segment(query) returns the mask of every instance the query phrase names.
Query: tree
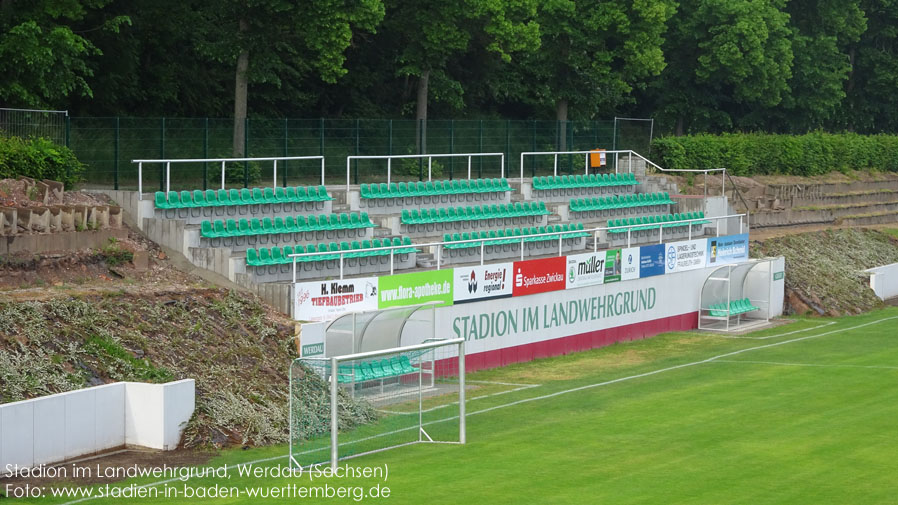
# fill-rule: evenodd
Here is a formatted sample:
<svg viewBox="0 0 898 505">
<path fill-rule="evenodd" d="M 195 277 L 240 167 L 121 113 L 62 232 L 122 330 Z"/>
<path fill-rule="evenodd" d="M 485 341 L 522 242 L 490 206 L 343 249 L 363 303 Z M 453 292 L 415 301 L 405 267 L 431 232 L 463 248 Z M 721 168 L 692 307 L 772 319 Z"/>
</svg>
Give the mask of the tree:
<svg viewBox="0 0 898 505">
<path fill-rule="evenodd" d="M 390 0 L 388 5 L 385 29 L 399 36 L 398 75 L 416 77 L 416 120 L 427 120 L 428 100 L 436 83 L 439 96 L 460 103 L 464 89 L 462 83 L 447 72 L 449 64 L 469 51 L 472 42 L 508 63 L 514 53 L 535 49 L 539 42 L 539 26 L 534 20 L 536 0 L 461 0 L 455 1 L 433 0 Z M 419 132 L 418 139 L 426 138 L 424 132 Z M 424 151 L 427 146 L 418 146 Z"/>
<path fill-rule="evenodd" d="M 668 20 L 674 14 L 675 4 L 673 0 L 655 0 L 636 2 L 621 0 L 608 1 L 590 0 L 545 0 L 539 7 L 538 19 L 541 31 L 541 48 L 520 59 L 517 71 L 529 85 L 518 89 L 520 100 L 533 100 L 537 105 L 554 108 L 556 118 L 561 124 L 561 148 L 565 149 L 565 128 L 571 106 L 575 108 L 577 117 L 593 118 L 600 109 L 610 112 L 618 105 L 626 101 L 633 87 L 644 87 L 647 78 L 657 75 L 661 72 L 665 64 L 661 47 Z"/>
<path fill-rule="evenodd" d="M 792 0 L 787 4 L 792 34 L 792 50 L 794 58 L 788 93 L 784 95 L 782 105 L 767 113 L 760 111 L 760 116 L 749 122 L 768 129 L 802 132 L 821 127 L 829 120 L 846 95 L 845 89 L 851 70 L 849 48 L 860 39 L 861 35 L 866 29 L 866 19 L 860 7 L 860 0 Z M 772 115 L 776 121 L 769 120 Z"/>
<path fill-rule="evenodd" d="M 898 119 L 894 112 L 898 107 L 898 96 L 894 93 L 898 85 L 898 4 L 892 0 L 863 0 L 860 7 L 867 17 L 867 28 L 858 41 L 848 47 L 848 53 L 852 66 L 846 86 L 846 98 L 842 102 L 831 125 L 840 128 L 869 133 L 894 132 L 898 130 Z"/>
<path fill-rule="evenodd" d="M 344 52 L 351 43 L 354 29 L 373 31 L 383 18 L 384 8 L 380 0 L 362 0 L 355 2 L 345 2 L 341 0 L 323 0 L 296 2 L 289 0 L 231 0 L 208 4 L 205 8 L 209 21 L 204 30 L 209 39 L 200 49 L 215 60 L 234 63 L 234 126 L 233 149 L 236 156 L 244 155 L 245 122 L 248 106 L 248 91 L 250 84 L 266 84 L 277 88 L 313 76 L 331 84 L 345 74 Z"/>
<path fill-rule="evenodd" d="M 756 107 L 769 108 L 779 105 L 789 90 L 793 57 L 788 14 L 783 10 L 784 0 L 682 0 L 678 12 L 671 21 L 672 28 L 664 47 L 669 64 L 653 87 L 659 113 L 675 119 L 677 134 L 683 134 L 687 129 L 708 130 L 725 130 L 737 125 L 739 119 Z"/>
<path fill-rule="evenodd" d="M 91 41 L 74 31 L 72 26 L 85 18 L 89 11 L 103 8 L 110 0 L 1 0 L 0 5 L 0 76 L 0 99 L 11 106 L 32 107 L 63 107 L 69 95 L 91 95 L 92 91 L 87 80 L 92 74 L 86 59 L 100 52 Z M 126 16 L 108 19 L 95 29 L 117 30 L 121 24 L 130 22 Z"/>
</svg>

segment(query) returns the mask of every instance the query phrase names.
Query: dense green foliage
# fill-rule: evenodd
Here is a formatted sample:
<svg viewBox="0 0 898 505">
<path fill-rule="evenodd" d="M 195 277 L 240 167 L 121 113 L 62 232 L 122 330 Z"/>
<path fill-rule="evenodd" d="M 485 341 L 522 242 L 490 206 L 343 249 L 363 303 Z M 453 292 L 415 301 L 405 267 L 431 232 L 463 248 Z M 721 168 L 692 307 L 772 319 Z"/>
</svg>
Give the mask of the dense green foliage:
<svg viewBox="0 0 898 505">
<path fill-rule="evenodd" d="M 71 188 L 76 183 L 82 180 L 85 168 L 68 147 L 60 146 L 44 138 L 24 139 L 17 137 L 0 136 L 0 179 L 26 176 L 39 180 L 48 179 L 63 182 L 67 188 Z"/>
<path fill-rule="evenodd" d="M 898 77 L 894 54 L 898 46 L 898 5 L 890 0 L 640 0 L 548 0 L 430 1 L 388 0 L 293 2 L 282 0 L 232 0 L 211 3 L 198 0 L 2 0 L 0 6 L 0 99 L 8 106 L 61 108 L 82 116 L 293 117 L 580 119 L 619 116 L 657 117 L 661 123 L 655 131 L 683 133 L 758 130 L 799 133 L 820 129 L 874 133 L 898 131 L 893 90 Z M 241 148 L 238 123 L 232 145 Z"/>
<path fill-rule="evenodd" d="M 749 176 L 759 174 L 774 174 L 808 176 L 825 174 L 835 170 L 841 171 L 858 170 L 898 171 L 898 136 L 884 135 L 831 134 L 817 132 L 803 135 L 747 134 L 727 134 L 717 135 L 703 134 L 655 139 L 652 144 L 652 153 L 666 169 L 686 169 L 726 168 L 734 175 Z"/>
</svg>

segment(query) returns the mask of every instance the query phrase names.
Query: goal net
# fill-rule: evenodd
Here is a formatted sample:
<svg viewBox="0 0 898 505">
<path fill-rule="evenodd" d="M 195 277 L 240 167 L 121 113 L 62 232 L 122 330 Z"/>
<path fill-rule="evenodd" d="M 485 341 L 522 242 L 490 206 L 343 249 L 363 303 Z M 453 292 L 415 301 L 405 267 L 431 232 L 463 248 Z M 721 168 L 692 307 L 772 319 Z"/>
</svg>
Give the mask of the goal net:
<svg viewBox="0 0 898 505">
<path fill-rule="evenodd" d="M 333 467 L 341 460 L 415 443 L 465 443 L 464 339 L 426 341 L 422 344 L 326 358 L 318 357 L 298 358 L 291 364 L 290 374 L 290 461 L 295 468 L 328 463 Z"/>
</svg>

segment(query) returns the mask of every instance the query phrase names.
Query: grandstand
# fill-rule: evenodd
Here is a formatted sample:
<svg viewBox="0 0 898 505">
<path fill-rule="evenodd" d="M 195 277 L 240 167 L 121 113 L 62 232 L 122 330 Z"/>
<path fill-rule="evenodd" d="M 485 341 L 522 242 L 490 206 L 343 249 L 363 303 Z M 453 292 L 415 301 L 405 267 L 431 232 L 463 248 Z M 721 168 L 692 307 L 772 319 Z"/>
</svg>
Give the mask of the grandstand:
<svg viewBox="0 0 898 505">
<path fill-rule="evenodd" d="M 445 156 L 471 158 L 505 158 L 501 153 L 348 157 L 346 186 L 281 186 L 277 176 L 277 165 L 301 158 L 324 165 L 321 157 L 160 160 L 135 160 L 142 174 L 144 165 L 164 166 L 164 191 L 144 195 L 140 190 L 131 204 L 141 226 L 151 239 L 183 253 L 191 262 L 254 290 L 284 312 L 303 320 L 295 311 L 293 284 L 298 282 L 396 274 L 505 261 L 544 258 L 746 232 L 748 219 L 734 213 L 724 197 L 696 199 L 676 195 L 676 186 L 650 172 L 661 168 L 633 151 L 609 151 L 604 155 L 615 164 L 595 163 L 591 152 L 525 153 L 521 156 L 553 156 L 555 175 L 526 178 L 512 177 L 472 178 L 430 180 L 432 159 Z M 223 173 L 227 162 L 272 162 L 274 176 L 271 187 L 228 187 Z M 194 163 L 222 164 L 221 188 L 215 189 L 172 187 L 179 167 Z M 384 181 L 350 185 L 350 162 L 363 158 L 385 165 Z M 390 167 L 394 158 L 420 158 L 427 161 L 427 180 L 397 180 Z M 557 158 L 564 154 L 582 154 L 586 163 L 581 174 L 557 174 Z"/>
</svg>

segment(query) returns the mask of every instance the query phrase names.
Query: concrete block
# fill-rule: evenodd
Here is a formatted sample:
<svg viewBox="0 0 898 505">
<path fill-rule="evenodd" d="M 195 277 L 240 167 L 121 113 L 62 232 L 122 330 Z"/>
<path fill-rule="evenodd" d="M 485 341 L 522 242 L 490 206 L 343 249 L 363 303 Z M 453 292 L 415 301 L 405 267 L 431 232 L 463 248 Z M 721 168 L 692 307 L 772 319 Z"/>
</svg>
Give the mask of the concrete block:
<svg viewBox="0 0 898 505">
<path fill-rule="evenodd" d="M 64 186 L 61 182 L 44 179 L 42 182 L 47 186 L 50 193 L 53 198 L 58 201 L 62 202 L 64 194 Z"/>
<path fill-rule="evenodd" d="M 113 206 L 109 206 L 108 226 L 112 228 L 121 228 L 123 224 L 123 211 L 121 207 Z"/>
<path fill-rule="evenodd" d="M 74 207 L 68 206 L 61 206 L 60 224 L 62 231 L 72 232 L 76 230 L 76 222 L 75 220 L 76 216 Z"/>
<path fill-rule="evenodd" d="M 18 234 L 18 224 L 17 209 L 6 207 L 0 207 L 0 236 L 12 236 Z"/>
<path fill-rule="evenodd" d="M 52 206 L 48 208 L 49 214 L 49 232 L 62 232 L 62 208 L 59 206 Z"/>
</svg>

